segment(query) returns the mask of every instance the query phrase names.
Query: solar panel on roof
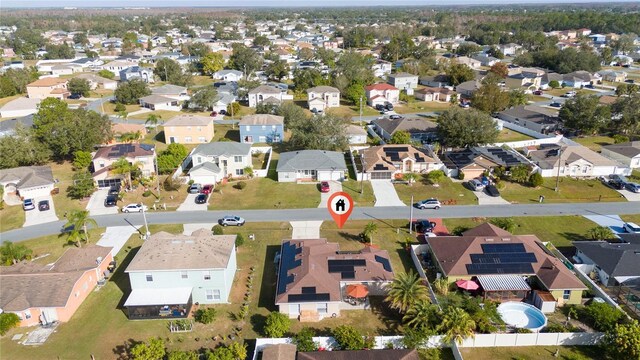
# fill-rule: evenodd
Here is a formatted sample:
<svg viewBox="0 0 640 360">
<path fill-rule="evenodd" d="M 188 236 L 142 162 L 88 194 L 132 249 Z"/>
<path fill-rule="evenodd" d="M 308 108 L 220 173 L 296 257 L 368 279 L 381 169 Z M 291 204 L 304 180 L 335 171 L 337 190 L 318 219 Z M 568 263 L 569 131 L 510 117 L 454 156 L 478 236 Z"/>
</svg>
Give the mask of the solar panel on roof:
<svg viewBox="0 0 640 360">
<path fill-rule="evenodd" d="M 496 253 L 492 254 L 471 254 L 470 256 L 473 264 L 488 264 L 511 263 L 529 263 L 536 262 L 535 254 L 531 253 Z"/>
<path fill-rule="evenodd" d="M 390 272 L 392 271 L 390 263 L 388 259 L 380 256 L 379 255 L 375 255 L 375 260 L 383 265 L 384 270 Z"/>
<path fill-rule="evenodd" d="M 533 273 L 533 268 L 531 264 L 525 263 L 517 263 L 515 264 L 467 264 L 466 266 L 468 274 L 472 275 L 489 274 L 529 274 Z"/>
<path fill-rule="evenodd" d="M 481 244 L 482 251 L 486 254 L 489 253 L 522 253 L 526 252 L 524 244 L 520 243 L 514 243 L 512 244 Z"/>
<path fill-rule="evenodd" d="M 353 271 L 351 272 L 342 272 L 341 275 L 341 279 L 355 279 L 355 272 Z"/>
<path fill-rule="evenodd" d="M 315 294 L 316 292 L 316 287 L 302 287 L 301 289 L 301 293 L 304 294 Z"/>
<path fill-rule="evenodd" d="M 286 292 L 286 288 L 288 284 L 292 283 L 294 279 L 293 275 L 288 275 L 289 270 L 295 269 L 302 264 L 300 259 L 295 259 L 298 250 L 295 245 L 294 245 L 289 242 L 285 242 L 282 246 L 282 251 L 281 253 L 277 287 L 277 293 L 280 294 Z"/>
<path fill-rule="evenodd" d="M 292 294 L 288 295 L 288 301 L 291 302 L 303 302 L 324 301 L 329 301 L 330 299 L 330 294 L 326 293 L 321 293 L 317 294 L 313 293 L 315 294 Z"/>
</svg>

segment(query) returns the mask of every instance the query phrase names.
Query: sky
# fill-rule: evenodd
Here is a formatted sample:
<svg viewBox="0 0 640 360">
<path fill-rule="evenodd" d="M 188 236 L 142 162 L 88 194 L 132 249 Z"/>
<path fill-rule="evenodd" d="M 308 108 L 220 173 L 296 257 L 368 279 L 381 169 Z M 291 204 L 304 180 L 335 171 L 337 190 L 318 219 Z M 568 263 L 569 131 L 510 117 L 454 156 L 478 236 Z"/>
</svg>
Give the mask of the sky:
<svg viewBox="0 0 640 360">
<path fill-rule="evenodd" d="M 494 4 L 520 4 L 525 3 L 534 4 L 573 3 L 578 2 L 601 3 L 608 3 L 612 0 L 448 0 L 444 2 L 437 0 L 396 0 L 391 3 L 387 0 L 325 0 L 321 1 L 295 0 L 99 0 L 0 0 L 0 8 L 5 7 L 122 7 L 188 7 L 192 6 L 225 7 L 315 7 L 344 6 L 388 6 L 392 4 L 397 6 L 408 5 L 431 5 Z M 614 0 L 618 2 L 635 2 L 638 0 Z"/>
</svg>

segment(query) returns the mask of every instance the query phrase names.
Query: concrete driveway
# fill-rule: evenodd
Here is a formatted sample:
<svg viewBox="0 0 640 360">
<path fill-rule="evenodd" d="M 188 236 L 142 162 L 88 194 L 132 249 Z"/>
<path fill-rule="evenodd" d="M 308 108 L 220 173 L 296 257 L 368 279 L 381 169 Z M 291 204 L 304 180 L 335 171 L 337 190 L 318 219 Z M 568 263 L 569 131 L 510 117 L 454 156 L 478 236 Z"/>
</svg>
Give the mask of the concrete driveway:
<svg viewBox="0 0 640 360">
<path fill-rule="evenodd" d="M 292 234 L 292 239 L 320 239 L 320 226 L 322 225 L 322 221 L 290 221 L 293 229 Z"/>
<path fill-rule="evenodd" d="M 116 214 L 118 213 L 118 206 L 109 207 L 105 207 L 104 203 L 108 195 L 109 189 L 107 188 L 105 189 L 100 189 L 92 194 L 86 208 L 90 213 L 91 216 L 101 215 Z"/>
<path fill-rule="evenodd" d="M 407 206 L 399 198 L 395 189 L 391 181 L 387 180 L 373 180 L 369 183 L 371 183 L 376 200 L 374 206 L 375 207 L 386 207 Z"/>
<path fill-rule="evenodd" d="M 37 197 L 33 199 L 36 208 L 25 212 L 25 222 L 23 227 L 51 222 L 55 222 L 59 220 L 57 216 L 56 216 L 54 203 L 51 194 L 43 197 Z M 38 203 L 43 200 L 49 200 L 50 209 L 45 211 L 40 211 L 38 208 Z"/>
<path fill-rule="evenodd" d="M 585 215 L 584 217 L 592 221 L 601 226 L 608 227 L 615 233 L 625 233 L 623 226 L 625 222 L 617 215 Z"/>
<path fill-rule="evenodd" d="M 207 211 L 209 196 L 208 194 L 207 198 L 207 202 L 203 204 L 196 204 L 195 202 L 195 198 L 200 194 L 188 194 L 184 202 L 178 207 L 176 211 Z"/>
<path fill-rule="evenodd" d="M 634 193 L 629 191 L 625 189 L 621 190 L 615 190 L 619 193 L 624 196 L 627 200 L 628 201 L 640 201 L 640 193 Z"/>
<path fill-rule="evenodd" d="M 340 182 L 336 181 L 329 181 L 330 189 L 330 191 L 326 193 L 320 193 L 321 198 L 320 201 L 319 208 L 327 208 L 328 199 L 332 196 L 331 195 L 337 192 L 341 192 L 342 190 L 342 185 Z"/>
<path fill-rule="evenodd" d="M 511 203 L 501 197 L 493 197 L 488 195 L 484 190 L 482 191 L 478 191 L 474 192 L 478 200 L 478 204 L 481 205 L 494 205 L 507 204 L 511 204 Z"/>
<path fill-rule="evenodd" d="M 112 255 L 116 256 L 121 249 L 132 235 L 137 232 L 137 229 L 132 226 L 117 226 L 115 227 L 107 227 L 105 231 L 102 235 L 100 239 L 97 243 L 97 245 L 105 247 L 113 247 L 112 251 Z M 144 232 L 144 229 L 141 231 Z"/>
</svg>

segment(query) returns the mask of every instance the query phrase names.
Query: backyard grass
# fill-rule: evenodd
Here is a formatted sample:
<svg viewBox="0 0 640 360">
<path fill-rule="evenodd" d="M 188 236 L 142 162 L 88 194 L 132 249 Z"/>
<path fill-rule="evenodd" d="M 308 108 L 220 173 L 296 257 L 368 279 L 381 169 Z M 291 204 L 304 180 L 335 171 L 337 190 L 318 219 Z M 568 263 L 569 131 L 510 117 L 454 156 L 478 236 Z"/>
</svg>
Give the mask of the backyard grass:
<svg viewBox="0 0 640 360">
<path fill-rule="evenodd" d="M 600 152 L 602 146 L 614 144 L 614 138 L 607 136 L 590 136 L 588 137 L 571 138 L 572 140 L 596 152 Z"/>
<path fill-rule="evenodd" d="M 95 89 L 89 92 L 89 98 L 100 98 L 103 96 L 110 96 L 114 94 L 114 90 L 104 89 Z"/>
<path fill-rule="evenodd" d="M 256 110 L 255 108 L 251 108 L 251 107 L 240 104 L 240 109 L 238 113 L 234 113 L 233 116 L 234 119 L 239 119 L 243 116 L 248 115 L 255 114 Z M 223 118 L 227 120 L 232 118 L 231 114 L 228 114 Z"/>
<path fill-rule="evenodd" d="M 242 191 L 233 186 L 239 183 L 235 181 L 223 185 L 217 186 L 214 192 L 210 197 L 209 202 L 209 210 L 214 210 L 227 209 L 231 210 L 238 209 L 267 209 L 290 208 L 310 208 L 319 206 L 320 194 L 316 183 L 303 184 L 289 183 L 281 183 L 269 178 L 252 178 L 254 179 L 243 180 L 247 185 Z"/>
<path fill-rule="evenodd" d="M 350 105 L 346 105 L 346 103 L 342 101 L 340 106 L 335 108 L 330 108 L 326 110 L 326 113 L 341 117 L 346 117 L 350 118 L 360 115 L 360 109 L 359 105 L 354 106 Z M 368 106 L 363 100 L 362 111 L 362 116 L 372 116 L 379 115 L 378 111 Z"/>
<path fill-rule="evenodd" d="M 200 75 L 198 76 L 193 76 L 192 79 L 192 83 L 190 87 L 199 87 L 209 85 L 213 85 L 214 81 L 211 76 L 204 76 Z"/>
<path fill-rule="evenodd" d="M 566 359 L 577 360 L 602 359 L 602 349 L 597 346 L 528 346 L 526 347 L 507 347 L 461 348 L 461 352 L 464 357 L 475 360 L 523 360 Z M 559 357 L 553 356 L 559 349 Z"/>
<path fill-rule="evenodd" d="M 116 104 L 111 102 L 106 101 L 103 105 L 104 110 L 104 114 L 105 113 L 109 115 L 114 115 L 118 114 L 115 110 L 115 108 Z M 125 105 L 127 113 L 131 113 L 137 111 L 141 109 L 139 105 L 137 104 L 134 104 L 130 105 Z"/>
<path fill-rule="evenodd" d="M 157 110 L 155 111 L 147 112 L 139 114 L 133 115 L 128 116 L 127 119 L 131 119 L 146 120 L 149 116 L 153 114 L 155 115 L 165 122 L 169 120 L 174 117 L 185 113 L 175 111 L 163 110 Z M 142 109 L 138 107 L 134 112 Z"/>
<path fill-rule="evenodd" d="M 214 124 L 214 136 L 211 142 L 221 141 L 222 139 L 226 139 L 231 141 L 240 142 L 240 137 L 239 128 L 238 126 L 234 126 L 230 124 Z"/>
<path fill-rule="evenodd" d="M 542 96 L 537 95 L 527 94 L 527 97 L 528 101 L 533 102 L 543 102 L 548 100 L 549 99 Z"/>
<path fill-rule="evenodd" d="M 2 232 L 22 227 L 25 221 L 25 212 L 21 205 L 17 205 L 9 206 L 5 203 L 3 208 L 0 212 L 0 232 Z"/>
<path fill-rule="evenodd" d="M 527 203 L 538 202 L 540 194 L 545 197 L 545 202 L 589 202 L 604 201 L 608 202 L 625 201 L 624 197 L 614 190 L 604 185 L 599 180 L 578 180 L 566 177 L 561 177 L 559 183 L 559 192 L 554 191 L 556 182 L 556 178 L 544 178 L 544 184 L 538 188 L 533 188 L 515 183 L 504 181 L 502 183 L 505 187 L 500 189 L 501 196 L 505 199 L 513 203 Z"/>
<path fill-rule="evenodd" d="M 421 112 L 441 112 L 446 110 L 450 108 L 451 104 L 447 102 L 427 102 L 417 101 L 415 102 L 411 102 L 404 104 L 398 105 L 394 107 L 394 111 L 400 114 L 414 113 Z"/>
<path fill-rule="evenodd" d="M 396 184 L 394 185 L 399 197 L 405 204 L 410 205 L 412 194 L 415 202 L 429 198 L 436 198 L 442 202 L 446 202 L 451 201 L 452 204 L 463 205 L 470 205 L 477 204 L 477 199 L 473 192 L 464 187 L 461 182 L 455 182 L 451 179 L 445 178 L 436 186 L 427 183 L 423 178 L 410 185 L 404 184 Z"/>
<path fill-rule="evenodd" d="M 518 141 L 533 140 L 534 138 L 525 134 L 517 132 L 513 130 L 505 128 L 503 128 L 500 132 L 496 141 L 497 142 L 513 142 Z"/>
</svg>

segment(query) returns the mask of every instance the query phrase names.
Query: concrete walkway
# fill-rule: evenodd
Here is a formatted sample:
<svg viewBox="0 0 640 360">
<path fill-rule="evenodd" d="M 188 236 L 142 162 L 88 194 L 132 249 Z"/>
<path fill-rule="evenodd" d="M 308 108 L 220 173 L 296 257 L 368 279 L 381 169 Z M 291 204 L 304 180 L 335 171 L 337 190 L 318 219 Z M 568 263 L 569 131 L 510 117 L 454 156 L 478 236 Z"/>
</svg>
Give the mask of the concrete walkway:
<svg viewBox="0 0 640 360">
<path fill-rule="evenodd" d="M 482 191 L 478 191 L 474 192 L 478 200 L 478 205 L 499 205 L 501 204 L 506 205 L 510 205 L 511 203 L 501 197 L 495 197 L 489 196 L 484 190 Z"/>
<path fill-rule="evenodd" d="M 101 238 L 97 243 L 97 245 L 105 247 L 113 247 L 112 254 L 115 257 L 131 236 L 138 231 L 132 226 L 118 226 L 116 227 L 107 227 Z"/>
<path fill-rule="evenodd" d="M 322 221 L 290 221 L 293 229 L 292 234 L 292 239 L 316 239 L 320 238 L 320 226 L 322 225 Z"/>
<path fill-rule="evenodd" d="M 608 227 L 615 233 L 623 233 L 626 231 L 622 228 L 625 222 L 617 215 L 585 215 L 584 217 L 592 221 L 601 226 Z"/>
<path fill-rule="evenodd" d="M 615 190 L 627 199 L 627 201 L 634 201 L 632 202 L 640 201 L 640 193 L 634 193 L 625 189 L 621 190 Z"/>
<path fill-rule="evenodd" d="M 329 181 L 330 189 L 330 191 L 326 193 L 320 193 L 320 203 L 318 207 L 321 208 L 328 208 L 327 204 L 328 200 L 334 193 L 343 191 L 341 182 L 335 181 Z"/>
<path fill-rule="evenodd" d="M 399 198 L 395 189 L 394 185 L 388 180 L 381 180 L 379 181 L 375 180 L 370 182 L 376 199 L 374 206 L 375 207 L 407 206 Z"/>
</svg>

